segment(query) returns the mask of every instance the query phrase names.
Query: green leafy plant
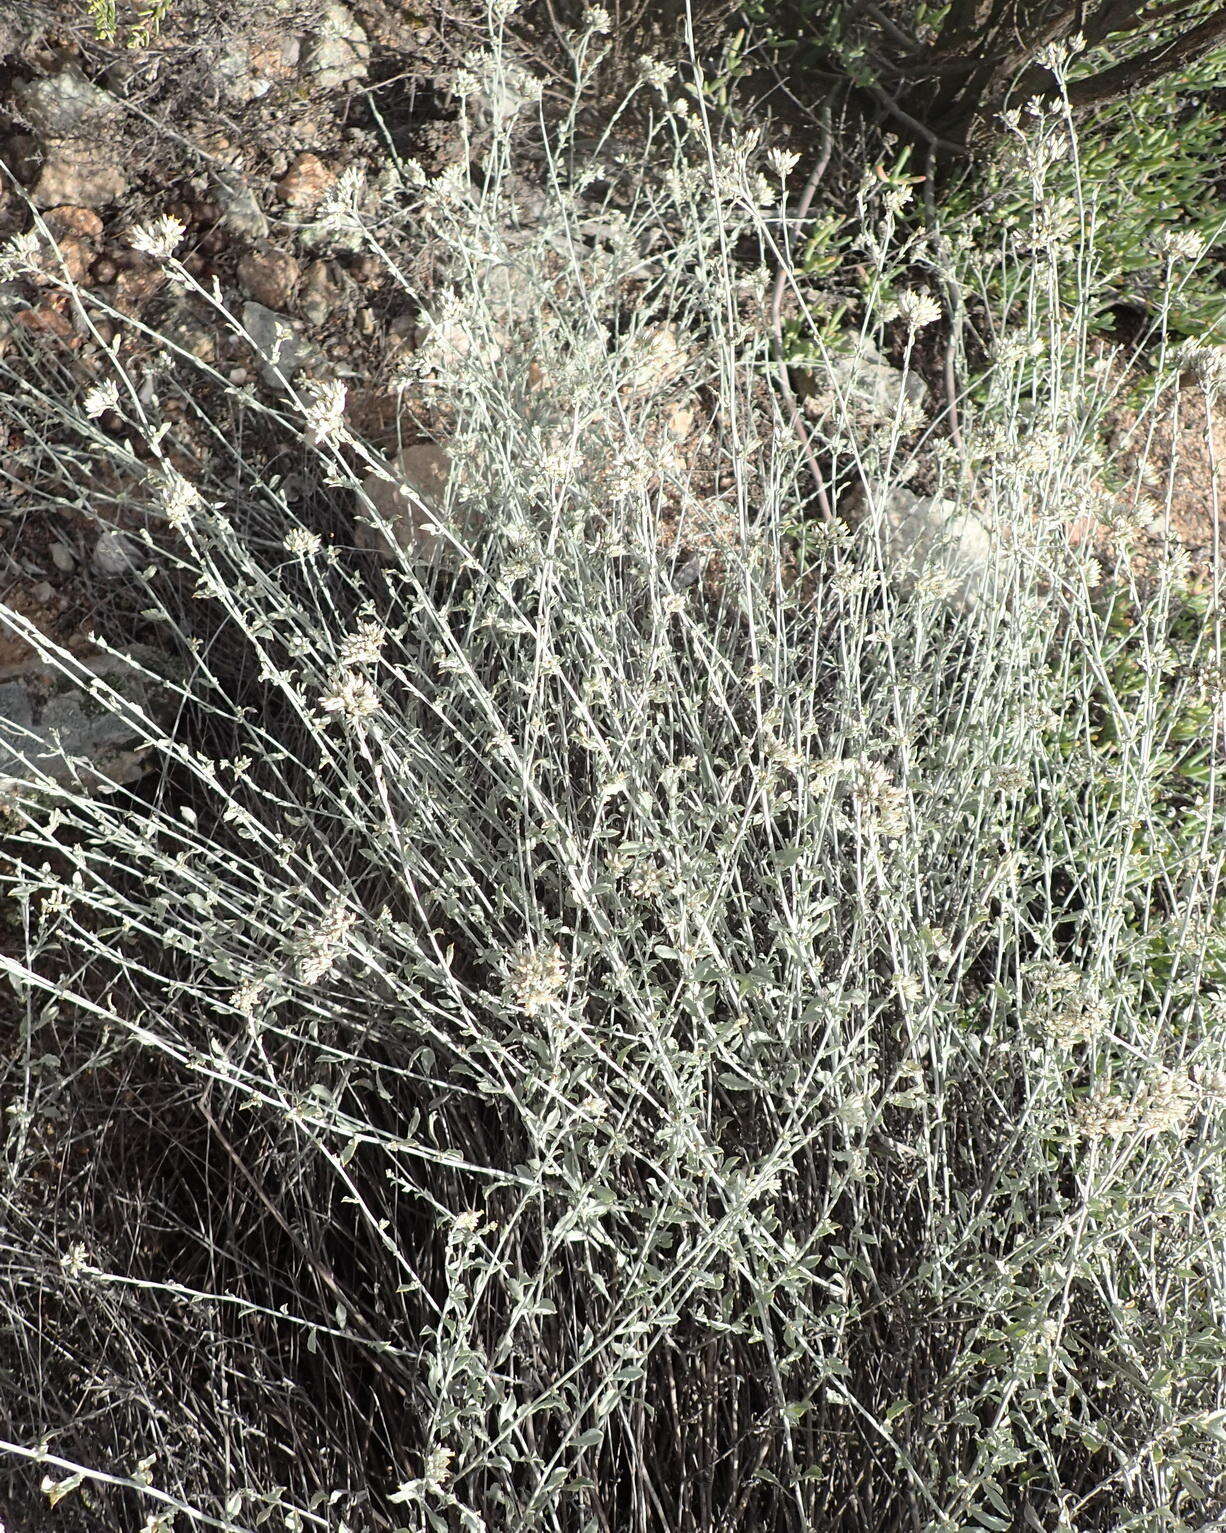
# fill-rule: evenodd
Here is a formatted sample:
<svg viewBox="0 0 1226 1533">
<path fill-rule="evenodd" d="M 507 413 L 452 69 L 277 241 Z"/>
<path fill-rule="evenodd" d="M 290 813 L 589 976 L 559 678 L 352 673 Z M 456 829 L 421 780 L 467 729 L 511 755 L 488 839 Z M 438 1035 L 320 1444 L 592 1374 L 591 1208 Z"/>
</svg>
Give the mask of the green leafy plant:
<svg viewBox="0 0 1226 1533">
<path fill-rule="evenodd" d="M 151 0 L 146 4 L 142 5 L 132 21 L 126 24 L 125 46 L 135 51 L 147 47 L 155 39 L 173 4 L 173 0 Z M 113 42 L 120 36 L 121 22 L 116 0 L 83 0 L 98 41 Z"/>
<path fill-rule="evenodd" d="M 1156 334 L 1160 314 L 1166 330 L 1212 343 L 1226 340 L 1226 268 L 1218 250 L 1226 224 L 1217 187 L 1223 119 L 1217 93 L 1226 82 L 1226 51 L 1218 51 L 1179 75 L 1168 76 L 1136 94 L 1085 113 L 1078 120 L 1075 156 L 1053 157 L 1045 173 L 1045 192 L 1057 222 L 1062 209 L 1071 224 L 1086 223 L 1091 232 L 1089 246 L 1103 279 L 1091 326 L 1097 334 L 1111 331 L 1113 307 L 1123 305 L 1144 311 Z M 1034 213 L 1028 173 L 1011 145 L 998 145 L 987 163 L 963 174 L 944 196 L 942 206 L 951 220 L 977 211 L 993 229 L 1023 230 Z M 1167 264 L 1161 239 L 1175 229 L 1203 253 L 1194 260 Z M 1077 279 L 1069 268 L 1062 285 L 1062 303 L 1071 304 Z"/>
</svg>

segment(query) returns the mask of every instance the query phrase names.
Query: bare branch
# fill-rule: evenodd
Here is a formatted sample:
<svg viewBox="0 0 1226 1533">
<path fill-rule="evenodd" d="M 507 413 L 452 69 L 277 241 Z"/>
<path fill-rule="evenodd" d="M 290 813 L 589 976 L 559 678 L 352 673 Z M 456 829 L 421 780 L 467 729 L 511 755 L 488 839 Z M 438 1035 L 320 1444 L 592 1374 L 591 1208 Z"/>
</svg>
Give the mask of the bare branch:
<svg viewBox="0 0 1226 1533">
<path fill-rule="evenodd" d="M 1135 58 L 1124 61 L 1088 79 L 1072 82 L 1068 86 L 1069 100 L 1074 107 L 1090 106 L 1145 86 L 1195 60 L 1220 42 L 1226 41 L 1226 10 L 1219 10 L 1217 14 L 1181 35 Z"/>
</svg>

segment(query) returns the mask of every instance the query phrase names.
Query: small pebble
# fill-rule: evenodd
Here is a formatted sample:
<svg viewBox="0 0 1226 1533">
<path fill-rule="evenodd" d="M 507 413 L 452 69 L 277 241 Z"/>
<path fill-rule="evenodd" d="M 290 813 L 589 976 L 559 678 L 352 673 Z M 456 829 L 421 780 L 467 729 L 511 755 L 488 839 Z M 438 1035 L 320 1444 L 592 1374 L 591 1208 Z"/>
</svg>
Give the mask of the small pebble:
<svg viewBox="0 0 1226 1533">
<path fill-rule="evenodd" d="M 99 536 L 93 554 L 93 563 L 98 572 L 105 576 L 117 576 L 126 574 L 138 567 L 138 560 L 131 539 L 116 531 L 108 531 Z"/>
<path fill-rule="evenodd" d="M 71 551 L 64 543 L 57 541 L 52 543 L 50 548 L 51 556 L 56 568 L 64 572 L 69 572 L 74 569 L 76 561 Z"/>
</svg>

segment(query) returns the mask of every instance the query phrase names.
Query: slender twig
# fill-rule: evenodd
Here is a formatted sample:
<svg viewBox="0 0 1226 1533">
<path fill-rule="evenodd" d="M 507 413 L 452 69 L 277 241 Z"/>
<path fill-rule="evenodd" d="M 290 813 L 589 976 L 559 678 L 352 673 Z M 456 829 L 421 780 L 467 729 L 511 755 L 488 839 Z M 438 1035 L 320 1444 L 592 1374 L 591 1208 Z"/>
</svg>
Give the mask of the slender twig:
<svg viewBox="0 0 1226 1533">
<path fill-rule="evenodd" d="M 1195 27 L 1139 56 L 1122 62 L 1088 79 L 1069 82 L 1067 88 L 1072 107 L 1093 105 L 1144 86 L 1193 61 L 1226 37 L 1226 9 L 1219 9 L 1217 13 Z"/>
<path fill-rule="evenodd" d="M 791 271 L 792 251 L 789 220 L 785 232 L 783 258 L 779 261 L 772 293 L 771 320 L 777 374 L 792 426 L 801 446 L 814 480 L 821 514 L 827 522 L 833 521 L 833 512 L 809 433 L 797 404 L 791 385 L 783 343 L 782 324 L 782 299 L 785 286 Z M 797 227 L 803 224 L 818 186 L 828 166 L 834 144 L 828 110 L 823 117 L 821 152 L 804 188 L 794 218 Z"/>
<path fill-rule="evenodd" d="M 945 349 L 944 364 L 944 381 L 950 436 L 960 456 L 964 450 L 960 431 L 954 359 L 961 332 L 963 311 L 960 296 L 941 270 L 939 276 L 946 300 L 951 312 L 951 326 Z M 929 148 L 924 185 L 924 197 L 926 221 L 930 237 L 935 238 L 937 228 L 934 185 L 936 165 L 935 148 Z"/>
</svg>

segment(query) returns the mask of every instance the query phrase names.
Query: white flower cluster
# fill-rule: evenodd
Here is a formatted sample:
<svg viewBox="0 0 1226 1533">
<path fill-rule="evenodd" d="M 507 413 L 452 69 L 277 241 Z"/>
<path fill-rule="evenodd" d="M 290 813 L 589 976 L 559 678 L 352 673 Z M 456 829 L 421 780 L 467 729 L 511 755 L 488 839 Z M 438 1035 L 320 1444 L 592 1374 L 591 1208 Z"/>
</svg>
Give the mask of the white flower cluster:
<svg viewBox="0 0 1226 1533">
<path fill-rule="evenodd" d="M 117 409 L 119 400 L 117 383 L 112 379 L 108 379 L 88 389 L 82 398 L 82 407 L 86 416 L 91 419 L 96 419 L 108 411 Z"/>
<path fill-rule="evenodd" d="M 1194 263 L 1206 253 L 1207 242 L 1197 230 L 1166 227 L 1156 232 L 1151 241 L 1151 247 L 1158 256 L 1173 263 Z"/>
<path fill-rule="evenodd" d="M 168 462 L 163 462 L 156 471 L 155 482 L 159 499 L 167 521 L 172 528 L 182 532 L 191 526 L 194 514 L 203 503 L 199 490 Z"/>
<path fill-rule="evenodd" d="M 366 180 L 360 165 L 351 165 L 346 167 L 321 200 L 318 216 L 318 226 L 322 230 L 345 234 L 361 233 L 364 228 L 362 209 L 366 194 Z"/>
<path fill-rule="evenodd" d="M 322 540 L 317 533 L 303 527 L 293 527 L 285 538 L 282 544 L 288 552 L 299 557 L 315 555 L 322 546 Z"/>
<path fill-rule="evenodd" d="M 179 220 L 167 214 L 147 224 L 135 226 L 128 231 L 127 240 L 132 249 L 158 260 L 167 260 L 173 255 L 184 235 L 186 226 Z"/>
<path fill-rule="evenodd" d="M 1099 1086 L 1080 1104 L 1073 1117 L 1082 1137 L 1089 1139 L 1135 1135 L 1148 1137 L 1185 1129 L 1203 1093 L 1196 1083 L 1186 1072 L 1172 1071 L 1160 1073 L 1133 1093 L 1115 1091 L 1105 1084 Z"/>
<path fill-rule="evenodd" d="M 357 923 L 356 914 L 347 908 L 342 896 L 331 901 L 318 923 L 305 931 L 295 944 L 295 972 L 302 983 L 313 984 L 330 972 L 344 952 L 349 938 Z"/>
<path fill-rule="evenodd" d="M 907 796 L 905 788 L 895 783 L 891 772 L 881 763 L 863 757 L 855 764 L 851 794 L 852 800 L 860 815 L 862 824 L 869 830 L 889 839 L 901 838 L 907 830 Z"/>
<path fill-rule="evenodd" d="M 669 84 L 676 74 L 675 68 L 646 54 L 637 60 L 638 77 L 643 84 L 658 91 L 662 95 L 666 95 Z"/>
<path fill-rule="evenodd" d="M 929 292 L 922 290 L 901 292 L 897 301 L 898 313 L 905 321 L 911 331 L 916 331 L 940 319 L 942 312 L 940 304 Z"/>
<path fill-rule="evenodd" d="M 365 619 L 358 624 L 355 631 L 345 637 L 340 647 L 339 660 L 343 666 L 372 665 L 379 661 L 387 630 L 375 619 Z"/>
<path fill-rule="evenodd" d="M 1226 391 L 1226 355 L 1220 347 L 1204 346 L 1189 342 L 1182 345 L 1176 350 L 1175 359 L 1177 366 L 1201 385 L 1210 397 L 1215 398 Z"/>
<path fill-rule="evenodd" d="M 367 677 L 355 671 L 339 668 L 330 679 L 328 691 L 321 697 L 320 706 L 326 714 L 336 714 L 354 724 L 367 720 L 379 710 L 380 702 L 377 690 Z"/>
<path fill-rule="evenodd" d="M 560 948 L 555 944 L 539 951 L 526 942 L 517 952 L 510 968 L 508 990 L 517 1007 L 529 1018 L 534 1018 L 556 1006 L 566 990 L 569 976 Z"/>
<path fill-rule="evenodd" d="M 231 1005 L 245 1017 L 251 1019 L 255 1017 L 267 992 L 267 977 L 263 975 L 248 977 L 230 997 Z"/>
<path fill-rule="evenodd" d="M 308 438 L 312 445 L 319 445 L 326 441 L 341 439 L 345 433 L 346 384 L 339 380 L 312 380 L 305 386 L 304 413 L 308 428 Z"/>
<path fill-rule="evenodd" d="M 1110 1022 L 1110 1010 L 1094 983 L 1072 965 L 1054 961 L 1039 961 L 1028 965 L 1027 975 L 1035 991 L 1035 998 L 1025 1014 L 1026 1020 L 1062 1047 L 1091 1042 L 1105 1032 Z"/>
<path fill-rule="evenodd" d="M 767 160 L 773 173 L 782 181 L 786 181 L 799 162 L 800 157 L 797 152 L 776 147 L 772 147 L 767 153 Z"/>
<path fill-rule="evenodd" d="M 12 237 L 0 250 L 0 281 L 8 281 L 34 274 L 42 270 L 45 254 L 44 246 L 37 229 L 32 229 Z"/>
</svg>

